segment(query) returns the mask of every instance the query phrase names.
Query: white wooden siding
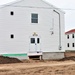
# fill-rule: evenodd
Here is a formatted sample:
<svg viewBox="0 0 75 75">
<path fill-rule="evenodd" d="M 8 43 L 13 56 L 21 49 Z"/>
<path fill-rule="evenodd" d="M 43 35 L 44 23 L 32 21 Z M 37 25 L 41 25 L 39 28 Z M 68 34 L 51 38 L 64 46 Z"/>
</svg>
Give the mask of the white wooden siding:
<svg viewBox="0 0 75 75">
<path fill-rule="evenodd" d="M 59 11 L 60 10 L 55 10 L 60 13 L 61 17 L 60 16 L 61 20 L 60 19 L 61 23 L 61 40 L 62 50 L 59 50 L 59 19 L 57 14 L 53 12 L 53 9 L 46 9 L 40 8 L 36 8 L 37 6 L 44 7 L 48 7 L 46 6 L 50 7 L 50 6 L 44 3 L 40 0 L 24 0 L 25 2 L 13 4 L 16 5 L 26 5 L 26 3 L 29 7 L 29 5 L 33 6 L 33 4 L 35 8 L 19 7 L 8 6 L 1 9 L 0 10 L 0 53 L 27 53 L 29 51 L 29 47 L 30 39 L 29 37 L 33 35 L 34 31 L 35 32 L 40 36 L 41 40 L 41 50 L 44 52 L 63 52 L 65 51 L 64 44 L 64 13 Z M 39 17 L 38 20 L 39 20 L 38 24 L 35 24 L 31 23 L 31 13 L 37 13 Z M 53 22 L 52 20 L 54 19 L 54 27 L 53 29 L 54 33 L 52 36 L 50 30 L 52 28 Z M 14 39 L 11 39 L 10 36 L 12 34 L 14 34 Z M 10 14 L 11 11 L 15 12 L 14 13 L 14 14 L 12 17 Z M 35 4 L 36 3 L 38 4 Z"/>
</svg>

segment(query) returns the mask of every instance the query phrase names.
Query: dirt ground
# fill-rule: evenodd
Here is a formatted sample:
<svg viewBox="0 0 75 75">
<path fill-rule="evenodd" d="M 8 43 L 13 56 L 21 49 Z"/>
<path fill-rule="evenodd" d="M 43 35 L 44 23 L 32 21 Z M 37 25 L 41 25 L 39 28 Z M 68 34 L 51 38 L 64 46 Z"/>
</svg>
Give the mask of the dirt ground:
<svg viewBox="0 0 75 75">
<path fill-rule="evenodd" d="M 6 64 L 0 64 L 0 75 L 75 75 L 75 57 L 74 56 L 70 57 L 67 56 L 67 57 L 61 60 L 54 61 L 46 60 L 40 60 L 42 61 L 36 60 L 23 60 L 23 61 L 19 63 L 15 63 L 9 64 L 10 63 Z M 68 53 L 71 54 L 69 56 L 73 54 Z"/>
<path fill-rule="evenodd" d="M 0 64 L 0 75 L 75 75 L 75 61 L 69 60 L 65 61 L 53 61 L 39 62 L 23 63 L 7 64 Z"/>
</svg>

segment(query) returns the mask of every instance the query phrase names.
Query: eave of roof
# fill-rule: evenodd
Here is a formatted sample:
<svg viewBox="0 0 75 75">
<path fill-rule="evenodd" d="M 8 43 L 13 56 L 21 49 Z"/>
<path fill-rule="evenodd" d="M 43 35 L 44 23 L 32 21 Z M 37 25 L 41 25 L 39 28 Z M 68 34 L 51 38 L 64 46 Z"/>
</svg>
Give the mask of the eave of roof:
<svg viewBox="0 0 75 75">
<path fill-rule="evenodd" d="M 75 33 L 75 29 L 72 29 L 66 32 L 64 33 L 67 34 Z"/>
<path fill-rule="evenodd" d="M 3 7 L 12 6 L 10 5 L 15 4 L 23 1 L 25 0 L 16 0 L 14 1 L 0 6 L 0 8 L 5 8 Z M 56 9 L 65 14 L 65 12 L 59 8 L 58 8 L 44 0 L 40 0 L 43 2 L 47 4 L 48 5 L 53 7 L 53 9 Z"/>
<path fill-rule="evenodd" d="M 2 5 L 0 7 L 1 8 L 8 6 L 12 6 L 10 5 L 20 2 L 25 0 L 16 0 Z"/>
</svg>

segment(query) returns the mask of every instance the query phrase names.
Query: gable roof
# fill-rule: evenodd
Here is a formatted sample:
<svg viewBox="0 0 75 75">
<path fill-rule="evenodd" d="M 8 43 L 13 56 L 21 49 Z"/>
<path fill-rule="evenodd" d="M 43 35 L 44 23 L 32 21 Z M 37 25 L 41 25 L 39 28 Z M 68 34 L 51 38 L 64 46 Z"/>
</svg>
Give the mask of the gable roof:
<svg viewBox="0 0 75 75">
<path fill-rule="evenodd" d="M 1 5 L 0 4 L 0 8 L 8 6 L 12 6 L 10 5 L 15 4 L 23 1 L 25 0 L 16 0 L 11 2 Z"/>
<path fill-rule="evenodd" d="M 75 29 L 72 29 L 66 32 L 64 33 L 67 34 L 75 33 Z"/>
<path fill-rule="evenodd" d="M 39 8 L 52 9 L 56 9 L 62 12 L 62 13 L 66 13 L 65 12 L 61 10 L 61 9 L 56 7 L 53 5 L 49 3 L 44 0 L 17 0 L 3 5 L 1 6 L 0 7 L 3 8 L 8 6 L 17 7 L 28 7 L 35 8 L 35 5 L 38 9 Z"/>
</svg>

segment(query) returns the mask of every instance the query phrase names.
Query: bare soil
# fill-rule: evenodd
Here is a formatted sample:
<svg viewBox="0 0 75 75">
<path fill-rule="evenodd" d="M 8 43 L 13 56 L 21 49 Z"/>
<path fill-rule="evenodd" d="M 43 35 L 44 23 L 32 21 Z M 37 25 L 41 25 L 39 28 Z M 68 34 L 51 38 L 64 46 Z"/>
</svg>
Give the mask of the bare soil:
<svg viewBox="0 0 75 75">
<path fill-rule="evenodd" d="M 69 61 L 53 61 L 39 62 L 23 63 L 7 64 L 0 64 L 0 75 L 75 75 L 75 62 L 71 60 L 67 60 Z"/>
<path fill-rule="evenodd" d="M 20 59 L 14 58 L 6 57 L 0 56 L 0 64 L 4 64 L 15 63 L 22 63 L 22 61 L 18 60 Z"/>
<path fill-rule="evenodd" d="M 1 62 L 0 67 L 0 75 L 75 75 L 75 56 L 69 56 L 73 53 L 69 54 L 71 53 L 67 54 L 65 54 L 66 56 L 66 58 L 59 60 L 51 61 L 53 60 L 22 60 L 22 62 L 18 63 L 19 62 L 15 63 L 13 63 L 11 64 L 12 63 L 7 64 L 9 63 L 5 64 L 2 64 Z M 3 59 L 5 59 L 4 57 Z"/>
<path fill-rule="evenodd" d="M 67 51 L 69 52 L 65 52 L 65 57 L 75 57 L 75 51 Z"/>
</svg>

